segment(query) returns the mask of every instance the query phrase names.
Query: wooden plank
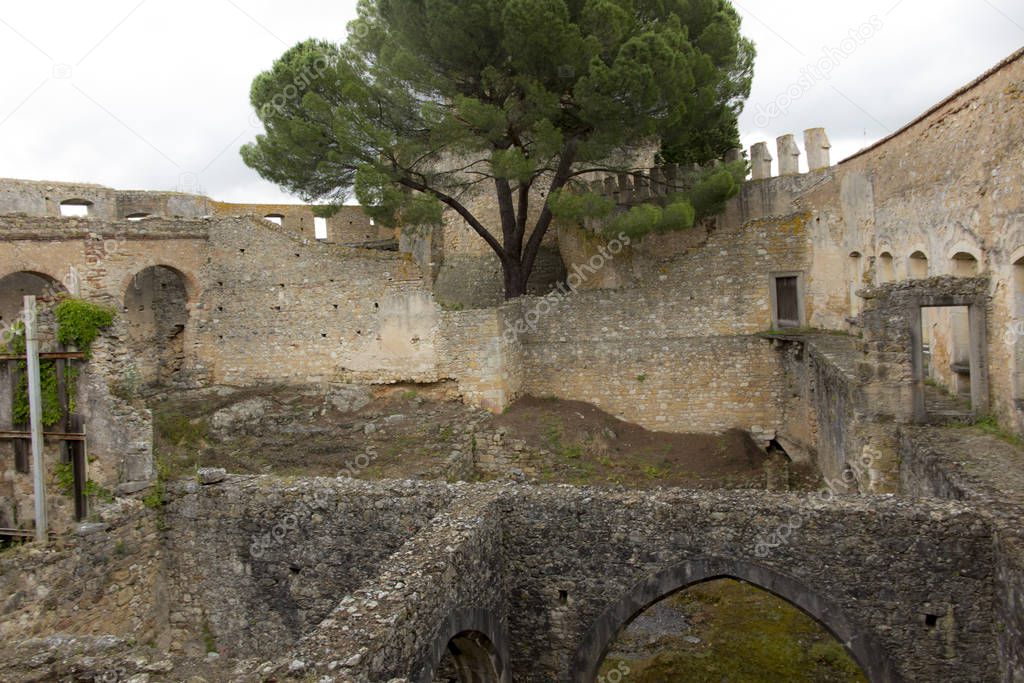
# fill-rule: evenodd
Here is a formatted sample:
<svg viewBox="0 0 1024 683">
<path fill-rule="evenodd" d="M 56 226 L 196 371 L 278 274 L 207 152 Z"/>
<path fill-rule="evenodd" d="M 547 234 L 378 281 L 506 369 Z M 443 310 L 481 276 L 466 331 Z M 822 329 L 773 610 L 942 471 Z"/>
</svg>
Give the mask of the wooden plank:
<svg viewBox="0 0 1024 683">
<path fill-rule="evenodd" d="M 0 537 L 23 538 L 33 538 L 36 533 L 32 530 L 19 529 L 9 528 L 0 528 Z M 55 538 L 58 535 L 53 530 L 49 530 L 49 534 L 51 538 Z"/>
<path fill-rule="evenodd" d="M 76 521 L 81 521 L 87 517 L 87 500 L 84 492 L 87 475 L 87 464 L 85 454 L 85 445 L 84 440 L 68 441 L 62 442 L 69 452 L 72 465 L 73 477 L 73 491 Z M 83 419 L 78 415 L 68 415 L 68 427 L 78 432 L 84 432 Z"/>
<path fill-rule="evenodd" d="M 42 360 L 56 360 L 60 359 L 67 360 L 86 360 L 84 352 L 72 352 L 64 351 L 62 352 L 42 352 L 37 355 Z M 0 354 L 0 361 L 25 361 L 27 356 L 15 354 Z"/>
<path fill-rule="evenodd" d="M 87 436 L 83 433 L 45 432 L 42 435 L 47 438 L 71 441 L 84 441 Z M 31 440 L 31 431 L 0 430 L 0 439 Z"/>
</svg>

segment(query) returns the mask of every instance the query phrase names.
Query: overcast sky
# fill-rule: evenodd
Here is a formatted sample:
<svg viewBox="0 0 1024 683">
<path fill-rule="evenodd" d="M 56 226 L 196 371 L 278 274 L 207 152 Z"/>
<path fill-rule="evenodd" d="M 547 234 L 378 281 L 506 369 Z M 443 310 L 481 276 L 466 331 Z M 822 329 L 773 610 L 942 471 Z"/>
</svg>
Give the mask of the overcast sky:
<svg viewBox="0 0 1024 683">
<path fill-rule="evenodd" d="M 108 0 L 101 3 L 33 1 L 0 3 L 0 177 L 92 182 L 117 188 L 198 191 L 226 201 L 267 202 L 289 199 L 242 164 L 237 149 L 258 132 L 247 100 L 250 81 L 288 47 L 308 37 L 344 41 L 346 23 L 354 16 L 355 0 L 201 0 Z M 1024 44 L 1024 4 L 1019 0 L 867 0 L 851 2 L 832 0 L 743 0 L 734 3 L 744 18 L 743 32 L 757 43 L 758 55 L 753 91 L 741 121 L 744 145 L 769 140 L 788 132 L 796 133 L 801 145 L 804 128 L 826 126 L 837 161 L 893 131 Z"/>
</svg>

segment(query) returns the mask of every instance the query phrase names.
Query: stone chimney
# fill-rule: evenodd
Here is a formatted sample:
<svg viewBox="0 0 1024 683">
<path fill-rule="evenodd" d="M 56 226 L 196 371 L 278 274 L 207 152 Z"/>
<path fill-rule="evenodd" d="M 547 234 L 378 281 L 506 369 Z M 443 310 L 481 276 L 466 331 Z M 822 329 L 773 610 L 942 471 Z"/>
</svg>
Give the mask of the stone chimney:
<svg viewBox="0 0 1024 683">
<path fill-rule="evenodd" d="M 772 159 L 766 142 L 761 142 L 754 144 L 751 148 L 751 152 L 752 180 L 767 179 L 771 177 L 771 167 Z"/>
<path fill-rule="evenodd" d="M 804 139 L 810 172 L 830 168 L 830 148 L 831 146 L 824 128 L 812 128 L 804 131 Z"/>
<path fill-rule="evenodd" d="M 779 176 L 796 175 L 800 173 L 799 166 L 799 161 L 800 151 L 795 140 L 795 135 L 788 134 L 777 138 L 777 150 L 779 162 Z"/>
</svg>

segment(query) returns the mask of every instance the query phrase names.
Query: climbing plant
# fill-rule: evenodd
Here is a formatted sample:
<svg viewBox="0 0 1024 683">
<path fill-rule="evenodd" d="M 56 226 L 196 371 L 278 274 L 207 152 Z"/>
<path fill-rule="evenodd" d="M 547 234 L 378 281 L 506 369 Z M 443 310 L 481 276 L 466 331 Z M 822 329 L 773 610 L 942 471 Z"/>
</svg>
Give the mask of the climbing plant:
<svg viewBox="0 0 1024 683">
<path fill-rule="evenodd" d="M 91 346 L 101 330 L 110 326 L 114 319 L 114 311 L 107 307 L 78 299 L 70 298 L 65 298 L 56 305 L 54 311 L 58 324 L 57 340 L 62 344 L 75 346 L 88 358 L 90 354 Z"/>
<path fill-rule="evenodd" d="M 91 347 L 101 330 L 113 324 L 114 311 L 106 307 L 73 298 L 64 298 L 53 308 L 58 325 L 57 338 L 61 344 L 76 346 L 88 359 Z M 42 403 L 42 420 L 44 428 L 54 426 L 62 420 L 61 399 L 58 389 L 57 370 L 56 362 L 51 360 L 40 361 L 40 384 Z M 15 424 L 27 424 L 30 419 L 28 388 L 27 361 L 18 361 L 19 381 L 13 396 L 12 417 Z M 24 324 L 19 322 L 13 328 L 7 348 L 8 353 L 22 355 L 26 352 Z M 74 412 L 78 369 L 75 365 L 69 364 L 66 368 L 65 379 L 69 412 Z"/>
</svg>

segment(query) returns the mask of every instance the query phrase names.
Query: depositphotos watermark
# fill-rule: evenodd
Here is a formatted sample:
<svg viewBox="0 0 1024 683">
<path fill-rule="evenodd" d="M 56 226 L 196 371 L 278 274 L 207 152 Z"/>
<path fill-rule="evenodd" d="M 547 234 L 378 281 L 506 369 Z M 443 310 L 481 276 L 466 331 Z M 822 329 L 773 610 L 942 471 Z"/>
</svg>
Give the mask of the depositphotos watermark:
<svg viewBox="0 0 1024 683">
<path fill-rule="evenodd" d="M 863 455 L 858 459 L 851 462 L 838 479 L 825 479 L 824 488 L 818 491 L 816 495 L 822 502 L 831 502 L 837 493 L 846 491 L 858 481 L 858 475 L 862 476 L 869 472 L 874 462 L 874 457 L 870 455 Z M 771 554 L 772 550 L 781 546 L 788 544 L 794 531 L 802 527 L 805 519 L 799 514 L 793 514 L 768 535 L 759 535 L 755 542 L 754 555 L 759 558 L 764 558 Z"/>
<path fill-rule="evenodd" d="M 813 62 L 803 67 L 800 72 L 800 77 L 766 105 L 758 104 L 755 109 L 754 124 L 759 128 L 765 128 L 774 119 L 787 113 L 791 106 L 819 83 L 830 79 L 833 71 L 838 68 L 860 48 L 875 36 L 884 26 L 883 20 L 875 14 L 858 27 L 850 30 L 848 36 L 837 45 L 822 48 L 823 55 Z"/>
<path fill-rule="evenodd" d="M 582 264 L 576 264 L 563 282 L 559 283 L 553 291 L 535 301 L 526 312 L 504 330 L 503 337 L 506 343 L 515 342 L 519 336 L 528 332 L 535 332 L 538 323 L 542 317 L 548 314 L 571 295 L 592 276 L 597 273 L 613 260 L 623 249 L 631 244 L 630 237 L 621 232 L 606 244 L 601 246 L 596 254 Z"/>
<path fill-rule="evenodd" d="M 293 77 L 292 82 L 286 85 L 267 102 L 261 106 L 258 112 L 254 112 L 250 119 L 250 125 L 258 128 L 262 125 L 262 121 L 273 113 L 280 115 L 284 113 L 286 104 L 299 98 L 310 86 L 313 81 L 323 75 L 330 65 L 328 58 L 323 55 L 318 55 L 311 66 L 306 66 L 297 74 Z"/>
</svg>

